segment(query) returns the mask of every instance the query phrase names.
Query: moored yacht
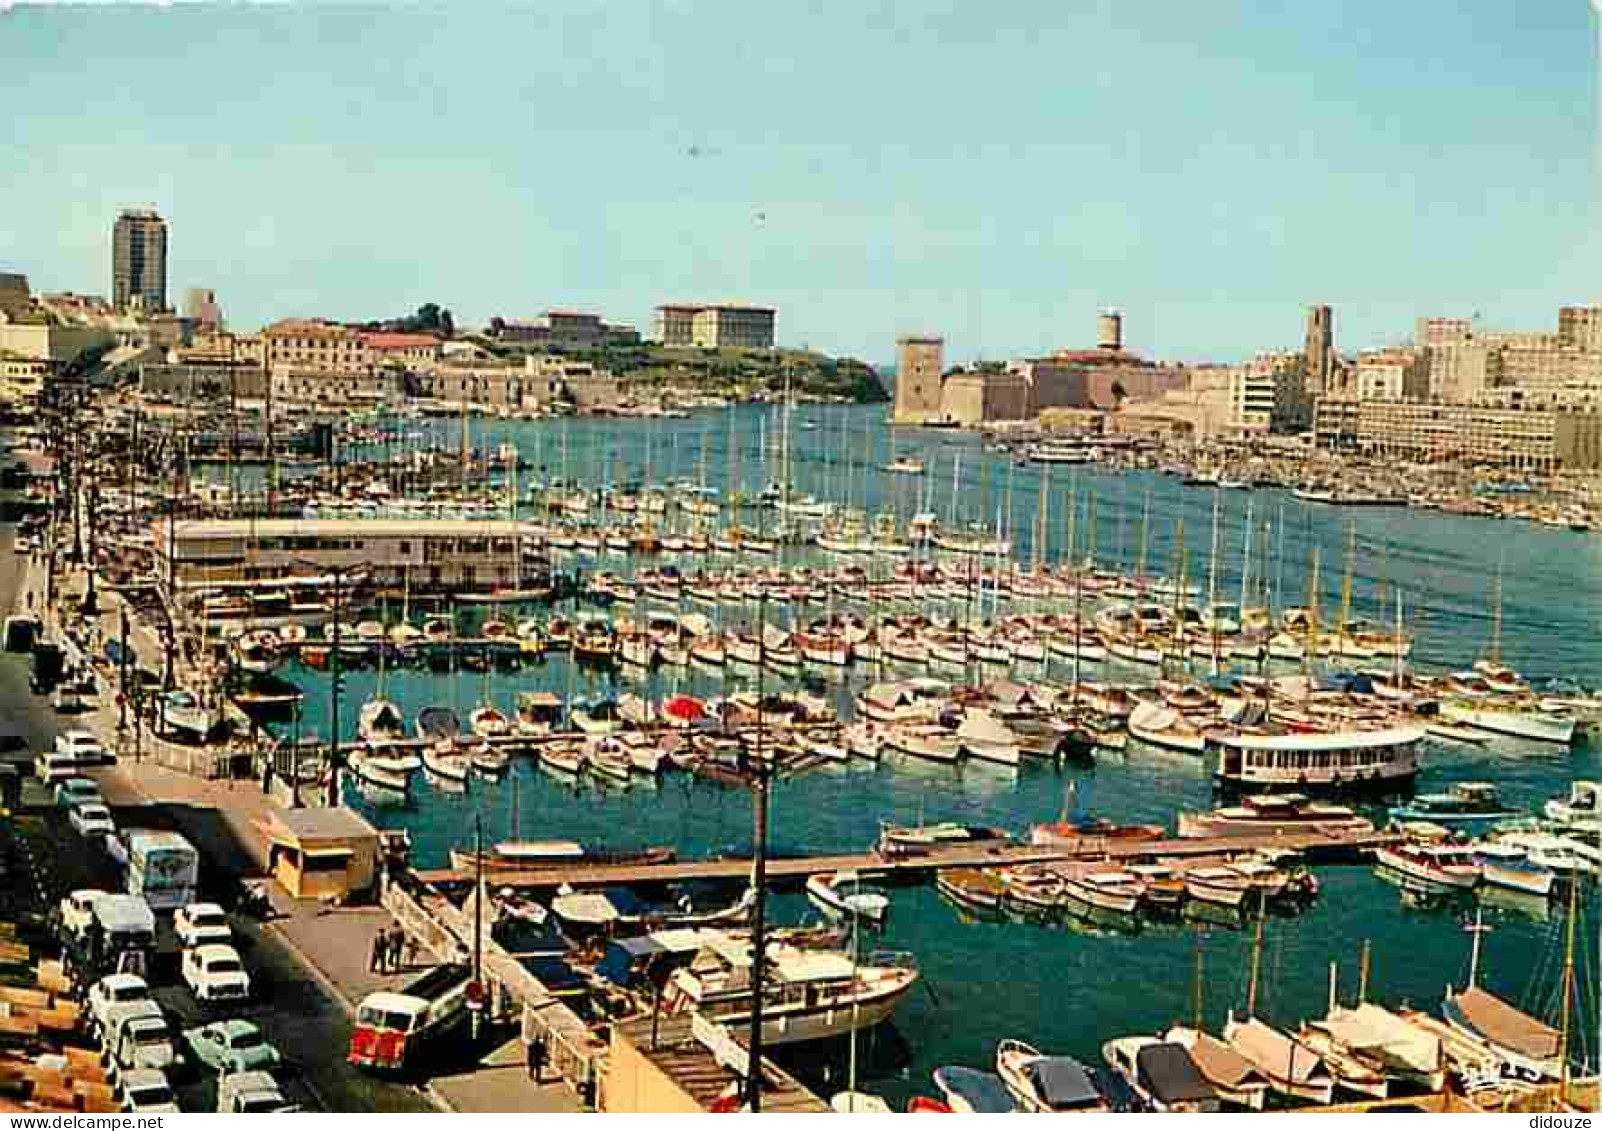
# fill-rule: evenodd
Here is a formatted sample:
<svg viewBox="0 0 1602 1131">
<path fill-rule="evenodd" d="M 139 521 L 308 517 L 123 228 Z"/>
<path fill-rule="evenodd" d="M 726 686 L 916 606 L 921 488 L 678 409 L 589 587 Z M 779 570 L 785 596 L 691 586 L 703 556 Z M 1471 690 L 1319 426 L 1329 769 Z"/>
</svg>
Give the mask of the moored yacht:
<svg viewBox="0 0 1602 1131">
<path fill-rule="evenodd" d="M 831 1038 L 868 1030 L 890 1017 L 920 976 L 909 955 L 874 953 L 858 964 L 847 954 L 833 950 L 805 949 L 782 942 L 770 944 L 763 983 L 762 1023 L 764 1044 L 775 1046 Z M 667 1012 L 698 1012 L 736 1030 L 750 1019 L 752 1009 L 751 946 L 749 939 L 719 932 L 706 932 L 702 946 L 688 966 L 673 973 L 662 996 Z"/>
<path fill-rule="evenodd" d="M 1252 795 L 1242 798 L 1240 804 L 1216 809 L 1210 813 L 1181 812 L 1178 817 L 1178 835 L 1182 838 L 1204 838 L 1234 836 L 1277 836 L 1310 832 L 1333 836 L 1355 836 L 1374 832 L 1373 824 L 1347 807 L 1313 802 L 1298 793 Z"/>
</svg>

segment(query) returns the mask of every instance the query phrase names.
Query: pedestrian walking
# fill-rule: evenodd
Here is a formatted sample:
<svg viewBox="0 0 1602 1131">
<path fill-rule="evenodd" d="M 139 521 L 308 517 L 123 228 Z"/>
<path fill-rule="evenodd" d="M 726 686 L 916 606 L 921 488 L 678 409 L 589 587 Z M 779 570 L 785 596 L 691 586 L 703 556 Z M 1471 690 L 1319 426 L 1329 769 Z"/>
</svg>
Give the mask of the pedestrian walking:
<svg viewBox="0 0 1602 1131">
<path fill-rule="evenodd" d="M 387 944 L 387 933 L 381 929 L 374 937 L 371 945 L 369 967 L 369 973 L 381 973 L 384 961 L 385 951 Z"/>
<path fill-rule="evenodd" d="M 385 946 L 384 967 L 385 973 L 394 973 L 398 967 L 400 932 L 396 930 L 385 930 Z"/>
<path fill-rule="evenodd" d="M 407 935 L 404 942 L 404 963 L 407 968 L 412 968 L 416 966 L 419 952 L 419 945 L 417 941 Z"/>
<path fill-rule="evenodd" d="M 541 1083 L 548 1056 L 547 1037 L 543 1034 L 539 1034 L 529 1041 L 527 1047 L 527 1062 L 529 1078 L 536 1083 Z"/>
</svg>

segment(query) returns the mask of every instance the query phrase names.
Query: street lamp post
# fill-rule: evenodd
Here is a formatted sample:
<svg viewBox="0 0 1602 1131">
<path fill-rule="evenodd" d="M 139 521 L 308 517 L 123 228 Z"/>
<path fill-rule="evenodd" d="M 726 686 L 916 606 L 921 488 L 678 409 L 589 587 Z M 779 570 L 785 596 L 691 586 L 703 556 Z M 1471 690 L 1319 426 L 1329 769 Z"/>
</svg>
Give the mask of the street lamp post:
<svg viewBox="0 0 1602 1131">
<path fill-rule="evenodd" d="M 342 605 L 344 582 L 347 575 L 358 572 L 365 567 L 347 566 L 329 566 L 324 563 L 301 559 L 300 563 L 314 569 L 328 572 L 333 578 L 332 605 L 333 629 L 330 639 L 330 726 L 328 779 L 325 803 L 330 808 L 337 807 L 340 801 L 339 781 L 343 763 L 340 747 L 340 701 L 342 689 L 341 658 Z"/>
</svg>

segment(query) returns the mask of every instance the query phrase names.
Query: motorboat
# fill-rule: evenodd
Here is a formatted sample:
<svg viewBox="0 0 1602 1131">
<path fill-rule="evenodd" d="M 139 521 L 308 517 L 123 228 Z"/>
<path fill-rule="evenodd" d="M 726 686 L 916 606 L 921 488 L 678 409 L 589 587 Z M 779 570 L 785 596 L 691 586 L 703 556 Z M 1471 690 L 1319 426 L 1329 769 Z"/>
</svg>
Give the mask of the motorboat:
<svg viewBox="0 0 1602 1131">
<path fill-rule="evenodd" d="M 942 1066 L 933 1072 L 933 1079 L 954 1114 L 993 1114 L 1012 1113 L 1018 1110 L 1016 1102 L 1002 1079 L 995 1074 L 961 1066 Z"/>
<path fill-rule="evenodd" d="M 576 775 L 583 769 L 586 763 L 586 745 L 583 740 L 570 739 L 543 743 L 539 748 L 539 758 L 541 765 L 559 774 Z"/>
<path fill-rule="evenodd" d="M 1210 1113 L 1218 1111 L 1220 1106 L 1218 1094 L 1202 1073 L 1185 1046 L 1151 1037 L 1133 1036 L 1108 1041 L 1102 1045 L 1102 1058 L 1153 1111 L 1160 1113 Z"/>
<path fill-rule="evenodd" d="M 1006 1040 L 999 1044 L 996 1055 L 997 1073 L 1021 1110 L 1030 1113 L 1091 1113 L 1106 1112 L 1111 1109 L 1088 1068 L 1076 1059 L 1063 1055 L 1048 1056 L 1022 1041 Z"/>
<path fill-rule="evenodd" d="M 1134 914 L 1144 895 L 1144 886 L 1134 873 L 1122 870 L 1071 868 L 1066 867 L 1057 872 L 1062 877 L 1064 897 L 1090 907 L 1125 915 Z"/>
<path fill-rule="evenodd" d="M 458 752 L 454 740 L 444 740 L 425 746 L 422 756 L 423 766 L 427 773 L 448 784 L 465 785 L 472 771 L 472 762 L 469 757 Z"/>
<path fill-rule="evenodd" d="M 358 736 L 370 746 L 376 747 L 403 741 L 405 737 L 404 717 L 399 707 L 391 701 L 383 698 L 373 698 L 364 703 L 358 713 Z"/>
<path fill-rule="evenodd" d="M 966 756 L 1016 767 L 1020 762 L 1021 750 L 1018 735 L 988 711 L 970 709 L 966 711 L 956 733 L 956 740 L 959 751 Z"/>
<path fill-rule="evenodd" d="M 986 915 L 997 915 L 1008 892 L 1006 883 L 1001 875 L 993 871 L 977 868 L 951 868 L 939 870 L 936 875 L 936 889 L 961 907 Z"/>
<path fill-rule="evenodd" d="M 470 732 L 480 738 L 487 739 L 505 737 L 511 733 L 512 723 L 505 713 L 491 704 L 483 703 L 470 712 L 468 723 Z"/>
<path fill-rule="evenodd" d="M 1505 1071 L 1531 1081 L 1559 1078 L 1562 1071 L 1561 1032 L 1512 1006 L 1479 986 L 1472 986 L 1460 991 L 1446 990 L 1440 1009 L 1447 1025 L 1456 1031 L 1484 1043 L 1500 1057 Z"/>
<path fill-rule="evenodd" d="M 461 720 L 454 710 L 441 706 L 430 706 L 419 712 L 414 725 L 418 737 L 429 743 L 436 743 L 448 739 L 453 740 L 461 734 Z"/>
<path fill-rule="evenodd" d="M 962 751 L 960 740 L 954 733 L 936 725 L 923 725 L 919 726 L 899 725 L 888 727 L 884 733 L 884 745 L 893 751 L 912 757 L 944 763 L 955 763 Z"/>
<path fill-rule="evenodd" d="M 651 847 L 634 850 L 593 850 L 576 841 L 562 840 L 535 841 L 515 840 L 496 843 L 481 855 L 468 848 L 452 848 L 450 854 L 452 868 L 463 871 L 532 871 L 564 865 L 652 865 L 670 863 L 676 858 L 675 850 L 665 847 Z"/>
<path fill-rule="evenodd" d="M 762 987 L 762 1040 L 769 1047 L 840 1037 L 870 1030 L 890 1017 L 919 979 L 919 971 L 909 955 L 876 951 L 859 962 L 840 950 L 805 947 L 781 941 L 769 945 Z M 662 1004 L 667 1013 L 699 1013 L 737 1032 L 750 1021 L 752 1012 L 751 943 L 748 938 L 710 930 L 691 962 L 673 973 L 663 991 Z"/>
<path fill-rule="evenodd" d="M 1469 890 L 1477 886 L 1481 878 L 1481 869 L 1471 853 L 1462 847 L 1444 842 L 1423 842 L 1408 840 L 1398 844 L 1380 846 L 1375 851 L 1376 865 L 1400 877 L 1406 884 L 1430 891 L 1445 892 Z"/>
<path fill-rule="evenodd" d="M 1195 1065 L 1223 1102 L 1251 1110 L 1262 1110 L 1269 1090 L 1269 1078 L 1254 1064 L 1229 1045 L 1202 1031 L 1184 1027 L 1173 1027 L 1162 1038 L 1186 1049 Z"/>
<path fill-rule="evenodd" d="M 1183 839 L 1240 836 L 1260 836 L 1273 837 L 1306 833 L 1315 833 L 1331 836 L 1358 836 L 1374 832 L 1374 824 L 1347 807 L 1313 802 L 1298 793 L 1252 795 L 1242 798 L 1240 804 L 1216 809 L 1209 813 L 1180 812 L 1177 822 L 1178 836 Z"/>
<path fill-rule="evenodd" d="M 1324 1033 L 1341 1047 L 1376 1061 L 1386 1076 L 1431 1092 L 1439 1092 L 1445 1083 L 1445 1062 L 1441 1041 L 1438 1036 L 1410 1024 L 1403 1018 L 1376 1004 L 1363 1003 L 1353 1007 L 1333 1006 L 1326 1017 L 1309 1023 L 1310 1029 Z"/>
<path fill-rule="evenodd" d="M 182 688 L 161 694 L 159 701 L 160 721 L 168 731 L 194 742 L 205 742 L 222 726 L 223 712 L 220 704 L 208 704 L 199 696 Z"/>
<path fill-rule="evenodd" d="M 1186 866 L 1182 872 L 1187 896 L 1198 901 L 1233 908 L 1240 908 L 1254 888 L 1251 879 L 1235 868 L 1225 865 Z"/>
<path fill-rule="evenodd" d="M 1483 828 L 1494 822 L 1518 817 L 1522 814 L 1502 804 L 1496 785 L 1483 782 L 1460 782 L 1452 784 L 1446 793 L 1420 794 L 1409 803 L 1391 810 L 1392 818 L 1408 821 L 1422 820 L 1445 826 L 1472 829 Z"/>
<path fill-rule="evenodd" d="M 931 824 L 911 826 L 882 823 L 875 851 L 885 856 L 921 855 L 939 850 L 959 847 L 980 848 L 1011 844 L 1011 835 L 998 828 L 962 824 L 957 822 L 939 822 Z"/>
<path fill-rule="evenodd" d="M 1286 1096 L 1320 1105 L 1332 1103 L 1335 1079 L 1322 1058 L 1303 1043 L 1255 1018 L 1240 1021 L 1230 1017 L 1223 1030 L 1224 1041 L 1240 1055 L 1255 1066 L 1274 1090 Z"/>
<path fill-rule="evenodd" d="M 1577 726 L 1575 718 L 1563 711 L 1543 709 L 1538 703 L 1521 696 L 1486 695 L 1444 698 L 1440 705 L 1440 717 L 1450 723 L 1457 723 L 1495 734 L 1565 746 L 1572 744 Z"/>
<path fill-rule="evenodd" d="M 1549 866 L 1530 860 L 1527 848 L 1517 843 L 1505 840 L 1482 840 L 1471 843 L 1468 847 L 1480 869 L 1482 882 L 1488 886 L 1544 897 L 1551 896 L 1557 875 Z"/>
<path fill-rule="evenodd" d="M 880 891 L 861 888 L 859 874 L 852 870 L 808 876 L 805 889 L 809 900 L 831 919 L 854 919 L 882 929 L 888 914 L 890 903 L 889 896 Z"/>
<path fill-rule="evenodd" d="M 1550 798 L 1542 809 L 1547 818 L 1561 825 L 1594 835 L 1602 830 L 1602 781 L 1580 780 L 1571 783 L 1568 798 Z"/>
<path fill-rule="evenodd" d="M 1325 1029 L 1303 1025 L 1295 1039 L 1320 1057 L 1334 1078 L 1337 1088 L 1368 1099 L 1385 1099 L 1389 1093 L 1389 1082 L 1384 1064 L 1367 1052 L 1353 1048 L 1333 1036 Z"/>
</svg>

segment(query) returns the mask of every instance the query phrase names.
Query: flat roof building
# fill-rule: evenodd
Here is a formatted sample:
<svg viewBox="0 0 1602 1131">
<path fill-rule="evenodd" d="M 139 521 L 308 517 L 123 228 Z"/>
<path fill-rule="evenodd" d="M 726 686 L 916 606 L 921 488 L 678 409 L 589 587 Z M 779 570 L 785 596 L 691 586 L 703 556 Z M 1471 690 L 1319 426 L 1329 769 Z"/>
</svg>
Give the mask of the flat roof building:
<svg viewBox="0 0 1602 1131">
<path fill-rule="evenodd" d="M 728 304 L 665 304 L 656 309 L 656 335 L 661 344 L 668 346 L 693 346 L 705 348 L 772 349 L 775 343 L 776 312 L 773 308 Z"/>
<path fill-rule="evenodd" d="M 169 535 L 167 519 L 153 524 L 153 542 L 157 559 L 156 575 L 164 581 L 170 574 L 178 591 L 299 576 L 308 577 L 338 569 L 364 572 L 373 583 L 387 587 L 410 586 L 413 592 L 428 590 L 490 590 L 520 587 L 528 577 L 539 575 L 532 536 L 517 522 L 494 519 L 375 518 L 371 519 L 238 519 L 178 520 Z"/>
<path fill-rule="evenodd" d="M 154 209 L 123 210 L 115 222 L 113 232 L 113 304 L 117 310 L 136 308 L 150 312 L 167 310 L 168 225 Z"/>
</svg>

